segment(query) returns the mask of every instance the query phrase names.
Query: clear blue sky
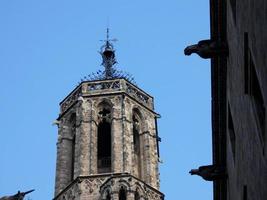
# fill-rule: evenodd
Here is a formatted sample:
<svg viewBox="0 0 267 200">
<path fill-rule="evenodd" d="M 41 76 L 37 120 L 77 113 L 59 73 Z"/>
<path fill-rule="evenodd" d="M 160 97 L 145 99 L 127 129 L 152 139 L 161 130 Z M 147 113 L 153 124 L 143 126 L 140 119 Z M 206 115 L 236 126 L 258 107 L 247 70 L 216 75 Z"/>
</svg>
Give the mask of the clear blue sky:
<svg viewBox="0 0 267 200">
<path fill-rule="evenodd" d="M 209 0 L 169 0 L 165 1 L 151 0 L 137 0 L 133 1 L 117 0 L 99 0 L 95 1 L 81 0 L 77 1 L 61 0 L 46 0 L 42 1 L 30 0 L 0 0 L 0 82 L 1 86 L 0 99 L 1 148 L 0 153 L 0 196 L 15 193 L 19 190 L 37 189 L 29 197 L 33 200 L 52 200 L 54 189 L 57 129 L 52 123 L 57 118 L 59 111 L 58 103 L 74 88 L 82 77 L 101 68 L 101 58 L 98 52 L 102 44 L 99 40 L 105 38 L 105 31 L 108 17 L 112 36 L 119 40 L 115 45 L 117 55 L 118 67 L 133 74 L 139 86 L 150 94 L 155 97 L 155 110 L 163 116 L 159 121 L 159 133 L 162 139 L 160 146 L 161 158 L 164 162 L 160 164 L 161 174 L 161 190 L 166 196 L 166 200 L 180 200 L 212 199 L 212 184 L 198 177 L 189 175 L 188 171 L 193 168 L 211 163 L 211 123 L 210 64 L 209 60 L 204 60 L 195 55 L 189 57 L 183 56 L 183 50 L 187 45 L 195 43 L 202 39 L 209 38 Z"/>
</svg>

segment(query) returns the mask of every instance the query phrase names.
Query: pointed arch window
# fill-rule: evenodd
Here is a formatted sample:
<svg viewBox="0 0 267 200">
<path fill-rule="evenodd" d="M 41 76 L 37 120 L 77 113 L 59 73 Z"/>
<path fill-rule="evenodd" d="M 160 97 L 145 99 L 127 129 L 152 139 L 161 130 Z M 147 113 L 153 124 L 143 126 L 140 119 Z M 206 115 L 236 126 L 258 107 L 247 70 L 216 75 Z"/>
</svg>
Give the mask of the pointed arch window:
<svg viewBox="0 0 267 200">
<path fill-rule="evenodd" d="M 97 156 L 98 160 L 97 165 L 98 169 L 98 173 L 104 173 L 111 172 L 111 132 L 110 113 L 110 109 L 108 108 L 104 108 L 100 110 L 99 115 L 100 121 L 98 125 L 97 145 Z"/>
<path fill-rule="evenodd" d="M 140 136 L 141 132 L 141 116 L 139 110 L 135 109 L 133 111 L 132 121 L 133 141 L 134 159 L 134 163 L 136 167 L 136 173 L 135 175 L 139 178 L 141 178 L 141 140 Z"/>
<path fill-rule="evenodd" d="M 138 191 L 135 191 L 134 200 L 140 200 L 140 196 Z"/>
<path fill-rule="evenodd" d="M 140 154 L 140 136 L 139 138 L 140 132 L 140 124 L 139 120 L 136 115 L 133 115 L 133 137 L 134 151 L 136 154 Z"/>
<path fill-rule="evenodd" d="M 109 190 L 106 195 L 106 200 L 111 200 L 111 196 Z"/>
<path fill-rule="evenodd" d="M 126 190 L 122 187 L 121 186 L 119 193 L 119 200 L 127 200 L 127 194 Z"/>
</svg>

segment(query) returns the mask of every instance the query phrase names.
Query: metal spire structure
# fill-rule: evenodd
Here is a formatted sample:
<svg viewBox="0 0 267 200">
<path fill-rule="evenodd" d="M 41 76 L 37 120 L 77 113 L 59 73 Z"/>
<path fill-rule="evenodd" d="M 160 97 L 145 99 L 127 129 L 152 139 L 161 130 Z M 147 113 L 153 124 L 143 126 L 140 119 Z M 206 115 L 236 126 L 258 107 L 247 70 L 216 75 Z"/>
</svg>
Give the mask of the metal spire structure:
<svg viewBox="0 0 267 200">
<path fill-rule="evenodd" d="M 137 85 L 135 82 L 133 76 L 128 73 L 121 70 L 116 69 L 115 66 L 117 63 L 115 55 L 115 50 L 112 43 L 118 41 L 115 39 L 110 39 L 109 30 L 109 28 L 107 28 L 106 34 L 106 38 L 105 40 L 101 40 L 99 41 L 104 41 L 104 45 L 101 48 L 100 53 L 102 57 L 102 64 L 100 65 L 104 66 L 104 70 L 99 70 L 95 73 L 92 73 L 87 76 L 86 76 L 79 82 L 88 81 L 106 80 L 111 79 L 118 79 L 122 78 L 127 80 L 132 83 L 132 84 Z"/>
<path fill-rule="evenodd" d="M 113 67 L 117 62 L 115 56 L 115 51 L 113 46 L 111 42 L 112 41 L 116 41 L 116 39 L 110 40 L 109 35 L 109 28 L 107 28 L 107 34 L 105 42 L 105 46 L 104 44 L 101 49 L 102 60 L 103 58 L 102 65 L 103 65 L 105 69 L 104 74 L 105 72 L 105 78 L 108 79 L 112 78 L 114 74 L 115 70 L 114 71 Z"/>
</svg>

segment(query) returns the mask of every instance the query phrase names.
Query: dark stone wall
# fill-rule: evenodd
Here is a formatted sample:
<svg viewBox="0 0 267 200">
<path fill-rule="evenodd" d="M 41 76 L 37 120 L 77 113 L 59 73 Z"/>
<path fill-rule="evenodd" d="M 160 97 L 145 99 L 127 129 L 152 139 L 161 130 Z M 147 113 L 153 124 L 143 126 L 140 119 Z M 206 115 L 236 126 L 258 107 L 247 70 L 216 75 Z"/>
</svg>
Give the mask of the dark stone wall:
<svg viewBox="0 0 267 200">
<path fill-rule="evenodd" d="M 266 148 L 267 142 L 267 122 L 266 117 L 264 123 L 266 128 L 262 129 L 259 126 L 259 119 L 258 112 L 255 108 L 255 101 L 253 95 L 246 91 L 246 85 L 251 83 L 245 75 L 246 60 L 249 64 L 253 63 L 261 94 L 263 99 L 264 107 L 267 108 L 267 0 L 229 0 L 226 7 L 227 13 L 227 38 L 229 49 L 229 56 L 227 60 L 227 104 L 228 119 L 231 112 L 232 118 L 234 135 L 235 139 L 230 137 L 229 119 L 226 142 L 226 153 L 228 177 L 227 186 L 227 199 L 232 200 L 265 200 L 267 197 L 267 152 Z M 245 43 L 245 33 L 247 33 L 247 50 Z M 248 59 L 245 52 L 249 53 Z M 235 147 L 235 156 L 233 155 L 234 149 Z M 265 109 L 265 116 L 267 115 Z"/>
</svg>

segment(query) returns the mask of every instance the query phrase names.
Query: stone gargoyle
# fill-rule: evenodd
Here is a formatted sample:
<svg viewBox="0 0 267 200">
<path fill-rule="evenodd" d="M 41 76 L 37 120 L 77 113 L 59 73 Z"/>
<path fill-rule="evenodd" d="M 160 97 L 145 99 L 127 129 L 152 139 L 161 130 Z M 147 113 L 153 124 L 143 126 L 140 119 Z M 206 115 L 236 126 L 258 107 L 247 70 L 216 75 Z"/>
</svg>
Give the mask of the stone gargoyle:
<svg viewBox="0 0 267 200">
<path fill-rule="evenodd" d="M 198 44 L 193 45 L 189 46 L 184 49 L 184 54 L 188 56 L 194 53 L 198 54 L 199 56 L 205 59 L 212 58 L 214 58 L 218 56 L 227 56 L 228 54 L 228 48 L 226 44 L 226 43 L 218 41 L 208 40 L 202 40 L 198 42 Z"/>
<path fill-rule="evenodd" d="M 18 193 L 12 196 L 5 196 L 0 198 L 0 200 L 23 200 L 25 196 L 26 195 L 34 191 L 35 190 L 29 190 L 31 191 L 23 192 L 18 191 Z"/>
<path fill-rule="evenodd" d="M 223 179 L 227 177 L 225 170 L 225 168 L 220 166 L 212 165 L 208 165 L 206 166 L 202 166 L 197 169 L 192 169 L 189 173 L 192 175 L 197 175 L 201 176 L 204 180 L 208 181 L 212 181 L 219 180 Z"/>
</svg>

